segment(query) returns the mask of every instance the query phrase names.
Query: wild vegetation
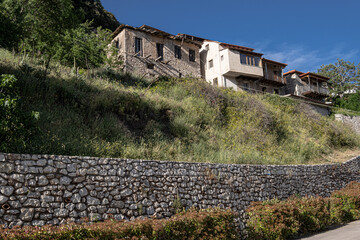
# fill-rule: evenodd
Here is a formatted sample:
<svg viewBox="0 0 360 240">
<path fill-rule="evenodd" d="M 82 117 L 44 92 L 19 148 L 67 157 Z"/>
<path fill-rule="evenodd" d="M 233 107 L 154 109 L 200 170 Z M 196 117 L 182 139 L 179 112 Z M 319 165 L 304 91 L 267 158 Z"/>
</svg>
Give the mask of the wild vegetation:
<svg viewBox="0 0 360 240">
<path fill-rule="evenodd" d="M 360 218 L 360 183 L 356 182 L 351 182 L 343 189 L 333 192 L 330 198 L 314 197 L 291 197 L 285 201 L 281 201 L 276 199 L 260 202 L 255 202 L 246 210 L 249 216 L 248 227 L 250 239 L 288 239 L 296 235 L 314 232 L 325 229 L 330 226 L 356 220 Z"/>
<path fill-rule="evenodd" d="M 136 239 L 161 240 L 172 239 L 176 240 L 187 239 L 212 239 L 225 240 L 240 239 L 234 224 L 235 213 L 229 210 L 223 210 L 215 208 L 213 209 L 199 210 L 191 209 L 185 212 L 181 212 L 177 214 L 169 219 L 139 219 L 131 222 L 117 221 L 112 219 L 101 222 L 89 224 L 85 223 L 80 224 L 70 223 L 65 225 L 59 226 L 27 227 L 8 229 L 2 229 L 0 232 L 0 238 L 6 240 L 26 240 L 47 239 L 51 240 L 64 239 L 106 239 L 110 240 L 115 239 Z"/>
<path fill-rule="evenodd" d="M 42 154 L 81 155 L 202 162 L 276 164 L 304 163 L 315 162 L 322 155 L 328 154 L 334 149 L 343 149 L 360 147 L 360 138 L 350 130 L 329 118 L 323 117 L 311 111 L 307 105 L 275 95 L 256 95 L 214 87 L 202 80 L 190 78 L 176 79 L 161 78 L 155 81 L 136 77 L 114 70 L 109 67 L 78 71 L 54 62 L 50 67 L 48 76 L 44 79 L 42 63 L 36 58 L 17 55 L 3 49 L 0 52 L 0 74 L 14 74 L 18 102 L 16 111 L 29 114 L 36 113 L 37 120 L 25 121 L 20 124 L 36 124 L 31 133 L 21 132 L 14 134 L 3 130 L 7 140 L 3 140 L 0 151 Z M 26 139 L 21 145 L 15 139 Z"/>
</svg>

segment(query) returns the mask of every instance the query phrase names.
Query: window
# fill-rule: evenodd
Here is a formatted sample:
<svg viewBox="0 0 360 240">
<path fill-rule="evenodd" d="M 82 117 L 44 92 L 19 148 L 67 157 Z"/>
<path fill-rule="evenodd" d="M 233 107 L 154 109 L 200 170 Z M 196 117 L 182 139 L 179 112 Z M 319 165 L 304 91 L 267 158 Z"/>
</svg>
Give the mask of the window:
<svg viewBox="0 0 360 240">
<path fill-rule="evenodd" d="M 214 86 L 218 86 L 218 78 L 214 78 L 213 80 L 213 84 Z"/>
<path fill-rule="evenodd" d="M 175 58 L 180 59 L 181 59 L 181 47 L 179 46 L 175 46 Z"/>
<path fill-rule="evenodd" d="M 259 66 L 260 64 L 260 57 L 255 57 L 255 66 Z"/>
<path fill-rule="evenodd" d="M 189 61 L 191 62 L 195 62 L 195 50 L 189 49 Z"/>
<path fill-rule="evenodd" d="M 221 56 L 221 61 L 225 60 L 224 59 L 224 56 L 222 54 Z"/>
<path fill-rule="evenodd" d="M 119 40 L 116 40 L 115 42 L 115 46 L 118 50 L 119 48 Z"/>
<path fill-rule="evenodd" d="M 164 45 L 160 43 L 158 43 L 156 44 L 157 50 L 157 58 L 161 61 L 163 61 L 163 49 Z"/>
<path fill-rule="evenodd" d="M 211 60 L 213 59 L 209 60 L 209 69 L 213 67 L 213 60 Z"/>
<path fill-rule="evenodd" d="M 135 53 L 139 53 L 135 56 L 142 56 L 142 39 L 140 38 L 135 37 Z"/>
<path fill-rule="evenodd" d="M 244 90 L 248 91 L 249 89 L 249 84 L 250 83 L 247 82 L 243 83 L 243 86 Z"/>
<path fill-rule="evenodd" d="M 241 65 L 242 64 L 247 64 L 246 59 L 247 56 L 246 55 L 241 53 L 240 56 Z"/>
<path fill-rule="evenodd" d="M 245 55 L 247 54 L 240 53 L 240 60 L 241 64 L 244 64 L 254 66 L 259 66 L 260 62 L 260 57 Z"/>
</svg>

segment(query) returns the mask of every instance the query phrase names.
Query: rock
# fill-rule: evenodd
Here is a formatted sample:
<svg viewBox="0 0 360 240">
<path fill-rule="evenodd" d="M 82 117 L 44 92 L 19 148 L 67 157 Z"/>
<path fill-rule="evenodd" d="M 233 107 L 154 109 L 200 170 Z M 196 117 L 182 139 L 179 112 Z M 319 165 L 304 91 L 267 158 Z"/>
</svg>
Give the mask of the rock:
<svg viewBox="0 0 360 240">
<path fill-rule="evenodd" d="M 67 217 L 69 213 L 70 212 L 66 209 L 62 208 L 58 209 L 55 209 L 54 212 L 54 216 L 57 217 Z"/>
<path fill-rule="evenodd" d="M 0 193 L 6 196 L 8 196 L 12 195 L 12 194 L 14 190 L 15 189 L 11 186 L 1 186 L 0 189 Z"/>
<path fill-rule="evenodd" d="M 27 199 L 23 205 L 23 206 L 28 207 L 39 207 L 40 205 L 40 201 L 38 199 L 34 199 L 30 198 L 31 199 Z"/>
<path fill-rule="evenodd" d="M 43 172 L 47 174 L 51 173 L 55 173 L 56 172 L 56 168 L 49 166 L 48 166 L 44 168 Z"/>
<path fill-rule="evenodd" d="M 5 196 L 1 195 L 0 196 L 0 204 L 2 204 L 8 201 L 9 198 Z"/>
<path fill-rule="evenodd" d="M 60 178 L 60 184 L 63 185 L 69 185 L 70 184 L 72 180 L 69 178 L 65 176 L 64 176 Z"/>
<path fill-rule="evenodd" d="M 80 194 L 75 194 L 71 197 L 71 201 L 74 203 L 80 203 L 81 202 L 81 198 Z"/>
<path fill-rule="evenodd" d="M 110 205 L 111 207 L 120 208 L 124 208 L 124 202 L 122 201 L 112 201 Z"/>
<path fill-rule="evenodd" d="M 24 208 L 20 209 L 20 216 L 19 216 L 22 221 L 24 221 L 28 222 L 32 220 L 34 215 L 34 208 Z"/>
<path fill-rule="evenodd" d="M 90 205 L 99 205 L 100 204 L 100 200 L 96 198 L 89 196 L 87 198 L 87 204 Z"/>
<path fill-rule="evenodd" d="M 49 183 L 48 179 L 44 176 L 40 176 L 38 180 L 38 185 L 40 186 L 44 186 L 48 184 Z"/>
<path fill-rule="evenodd" d="M 23 175 L 21 174 L 13 174 L 11 175 L 11 179 L 12 179 L 19 182 L 24 183 L 25 179 Z"/>
<path fill-rule="evenodd" d="M 86 205 L 83 203 L 78 203 L 77 205 L 76 203 L 76 208 L 78 211 L 82 211 L 86 209 Z"/>
<path fill-rule="evenodd" d="M 88 194 L 88 190 L 85 188 L 81 188 L 79 191 L 80 196 L 83 197 L 87 196 Z"/>
<path fill-rule="evenodd" d="M 9 174 L 13 172 L 14 172 L 15 168 L 14 164 L 8 163 L 0 162 L 0 172 L 3 173 Z"/>
<path fill-rule="evenodd" d="M 126 189 L 122 191 L 121 190 L 121 194 L 120 192 L 121 196 L 125 197 L 131 195 L 132 194 L 132 190 L 130 189 Z"/>
<path fill-rule="evenodd" d="M 42 195 L 41 197 L 41 201 L 44 202 L 45 202 L 49 203 L 54 201 L 54 196 Z"/>
<path fill-rule="evenodd" d="M 45 225 L 45 221 L 41 220 L 33 220 L 31 224 L 33 226 L 41 226 Z"/>
</svg>

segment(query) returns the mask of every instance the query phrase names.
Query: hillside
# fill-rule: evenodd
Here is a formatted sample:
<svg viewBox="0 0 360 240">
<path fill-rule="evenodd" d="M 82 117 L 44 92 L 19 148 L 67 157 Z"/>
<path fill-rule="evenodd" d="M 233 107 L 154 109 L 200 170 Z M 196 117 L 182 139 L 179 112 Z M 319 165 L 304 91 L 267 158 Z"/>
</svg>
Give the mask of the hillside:
<svg viewBox="0 0 360 240">
<path fill-rule="evenodd" d="M 51 65 L 50 74 L 44 79 L 41 65 L 34 59 L 20 58 L 5 50 L 0 49 L 0 74 L 15 74 L 20 98 L 19 106 L 22 112 L 39 111 L 39 118 L 35 123 L 34 129 L 22 145 L 13 140 L 3 143 L 1 151 L 24 153 L 78 155 L 164 160 L 204 162 L 274 164 L 313 163 L 321 161 L 334 150 L 342 150 L 360 147 L 360 138 L 331 118 L 322 117 L 311 111 L 307 105 L 288 99 L 272 95 L 254 95 L 211 86 L 202 80 L 189 78 L 177 79 L 164 78 L 154 82 L 129 75 L 107 68 L 79 71 L 78 75 L 74 74 L 72 69 L 56 64 Z"/>
</svg>

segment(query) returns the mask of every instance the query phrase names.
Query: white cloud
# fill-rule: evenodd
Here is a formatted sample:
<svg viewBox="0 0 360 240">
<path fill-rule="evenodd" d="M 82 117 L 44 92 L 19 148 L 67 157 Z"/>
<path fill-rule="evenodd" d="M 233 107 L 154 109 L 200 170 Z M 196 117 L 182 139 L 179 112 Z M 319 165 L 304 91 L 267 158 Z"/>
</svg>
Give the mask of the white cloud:
<svg viewBox="0 0 360 240">
<path fill-rule="evenodd" d="M 354 58 L 359 55 L 359 49 L 352 49 L 348 50 L 342 43 L 334 47 L 330 51 L 327 49 L 322 49 L 312 50 L 307 47 L 300 45 L 293 45 L 286 43 L 278 44 L 274 44 L 267 40 L 263 42 L 258 42 L 250 43 L 240 42 L 239 46 L 242 44 L 245 46 L 253 47 L 258 52 L 264 53 L 264 57 L 273 60 L 281 62 L 288 64 L 287 70 L 296 69 L 300 71 L 315 71 L 322 65 L 336 62 L 337 58 L 343 59 L 347 61 L 353 61 Z"/>
</svg>

